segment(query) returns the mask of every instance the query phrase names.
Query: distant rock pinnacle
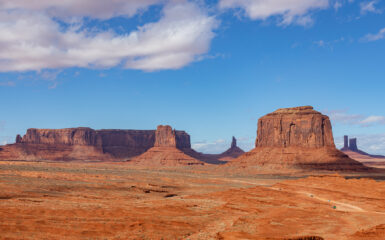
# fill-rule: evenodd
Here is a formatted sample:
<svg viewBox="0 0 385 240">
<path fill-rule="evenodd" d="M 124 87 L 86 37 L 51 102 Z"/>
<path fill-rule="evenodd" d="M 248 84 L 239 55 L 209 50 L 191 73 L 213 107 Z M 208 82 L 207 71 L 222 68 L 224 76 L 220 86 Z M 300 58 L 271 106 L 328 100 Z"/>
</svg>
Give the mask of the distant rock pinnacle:
<svg viewBox="0 0 385 240">
<path fill-rule="evenodd" d="M 237 141 L 235 137 L 233 135 L 231 146 L 231 148 L 233 148 L 237 147 Z"/>
</svg>

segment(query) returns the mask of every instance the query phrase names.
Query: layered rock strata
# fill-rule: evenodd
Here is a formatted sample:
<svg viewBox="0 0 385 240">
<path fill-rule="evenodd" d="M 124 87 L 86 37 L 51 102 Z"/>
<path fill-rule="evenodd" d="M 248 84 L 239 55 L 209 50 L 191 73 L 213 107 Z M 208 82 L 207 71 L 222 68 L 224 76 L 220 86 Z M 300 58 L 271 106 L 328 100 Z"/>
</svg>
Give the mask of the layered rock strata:
<svg viewBox="0 0 385 240">
<path fill-rule="evenodd" d="M 137 157 L 133 158 L 130 162 L 132 164 L 146 166 L 165 166 L 169 167 L 176 166 L 203 165 L 203 162 L 184 153 L 183 150 L 187 150 L 192 149 L 183 144 L 178 144 L 178 138 L 187 139 L 188 134 L 179 134 L 169 126 L 164 126 L 160 125 L 157 129 L 155 135 L 155 142 L 154 147 Z"/>
<path fill-rule="evenodd" d="M 334 142 L 331 123 L 328 117 L 316 111 L 310 106 L 281 109 L 260 118 L 258 122 L 257 138 L 254 149 L 238 158 L 231 164 L 243 166 L 253 166 L 273 169 L 288 168 L 306 169 L 329 170 L 348 170 L 355 171 L 368 169 L 360 163 L 351 159 L 346 155 L 336 149 Z"/>
<path fill-rule="evenodd" d="M 28 129 L 26 134 L 22 137 L 18 134 L 15 144 L 0 147 L 0 160 L 51 160 L 58 161 L 81 160 L 121 160 L 128 159 L 141 154 L 154 146 L 155 142 L 155 130 L 94 130 L 90 128 L 70 128 L 66 129 Z M 183 131 L 175 131 L 175 145 L 182 149 L 191 149 L 190 136 Z"/>
</svg>

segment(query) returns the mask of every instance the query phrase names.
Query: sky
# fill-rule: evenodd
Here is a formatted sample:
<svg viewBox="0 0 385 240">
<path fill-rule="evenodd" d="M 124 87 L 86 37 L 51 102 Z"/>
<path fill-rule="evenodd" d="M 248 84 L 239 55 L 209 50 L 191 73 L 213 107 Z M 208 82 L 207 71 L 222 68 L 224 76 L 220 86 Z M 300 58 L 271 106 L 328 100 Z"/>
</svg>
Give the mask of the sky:
<svg viewBox="0 0 385 240">
<path fill-rule="evenodd" d="M 385 1 L 331 0 L 117 0 L 110 1 L 96 0 L 0 0 L 0 144 L 13 143 L 16 135 L 25 133 L 28 128 L 51 128 L 88 127 L 96 129 L 155 129 L 158 124 L 168 124 L 178 130 L 184 130 L 190 134 L 193 146 L 196 150 L 209 153 L 218 153 L 228 149 L 232 136 L 238 137 L 238 144 L 245 150 L 252 149 L 255 142 L 258 118 L 279 108 L 310 105 L 331 118 L 336 145 L 341 148 L 343 134 L 358 138 L 359 148 L 374 154 L 385 154 Z"/>
</svg>

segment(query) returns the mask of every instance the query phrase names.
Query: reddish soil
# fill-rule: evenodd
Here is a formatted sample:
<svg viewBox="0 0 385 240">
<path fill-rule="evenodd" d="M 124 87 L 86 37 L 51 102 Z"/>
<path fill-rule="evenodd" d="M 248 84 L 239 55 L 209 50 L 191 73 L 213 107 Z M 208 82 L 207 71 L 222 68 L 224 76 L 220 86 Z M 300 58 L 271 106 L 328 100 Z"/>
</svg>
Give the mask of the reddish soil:
<svg viewBox="0 0 385 240">
<path fill-rule="evenodd" d="M 368 179 L 346 179 L 337 175 L 300 178 L 305 176 L 256 174 L 238 176 L 225 173 L 215 166 L 207 166 L 148 169 L 121 163 L 86 163 L 0 162 L 0 239 L 385 239 L 385 182 Z M 383 175 L 377 177 L 384 179 Z"/>
</svg>

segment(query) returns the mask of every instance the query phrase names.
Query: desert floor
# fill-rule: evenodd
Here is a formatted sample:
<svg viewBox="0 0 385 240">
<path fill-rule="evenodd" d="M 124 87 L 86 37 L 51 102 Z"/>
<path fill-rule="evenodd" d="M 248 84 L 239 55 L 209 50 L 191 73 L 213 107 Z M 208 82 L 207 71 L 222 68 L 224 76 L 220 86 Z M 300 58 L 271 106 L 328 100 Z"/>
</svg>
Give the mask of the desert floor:
<svg viewBox="0 0 385 240">
<path fill-rule="evenodd" d="M 334 175 L 327 176 L 323 175 L 309 177 L 304 174 L 291 174 L 281 175 L 261 174 L 239 175 L 221 171 L 219 167 L 164 169 L 142 169 L 122 163 L 86 163 L 0 162 L 0 239 L 7 239 L 381 239 L 385 239 L 385 176 L 377 176 L 373 179 L 356 179 L 359 175 L 342 176 Z"/>
</svg>

